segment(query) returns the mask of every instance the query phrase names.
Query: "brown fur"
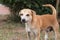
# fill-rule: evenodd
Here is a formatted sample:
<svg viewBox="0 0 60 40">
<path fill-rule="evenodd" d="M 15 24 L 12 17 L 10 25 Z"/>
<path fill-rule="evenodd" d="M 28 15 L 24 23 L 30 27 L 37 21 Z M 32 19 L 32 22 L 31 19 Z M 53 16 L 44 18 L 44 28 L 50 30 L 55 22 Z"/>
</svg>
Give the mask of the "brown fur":
<svg viewBox="0 0 60 40">
<path fill-rule="evenodd" d="M 36 29 L 46 30 L 49 26 L 52 26 L 55 32 L 56 35 L 56 39 L 59 33 L 58 31 L 59 31 L 59 25 L 56 17 L 56 9 L 51 5 L 50 4 L 47 4 L 43 6 L 48 6 L 48 7 L 51 7 L 53 11 L 52 15 L 49 14 L 43 15 L 40 16 L 40 15 L 37 15 L 35 16 L 35 19 L 33 18 L 33 20 L 35 20 L 35 22 L 34 23 L 32 22 L 36 26 Z M 56 40 L 57 40 L 57 39 Z"/>
<path fill-rule="evenodd" d="M 59 33 L 58 30 L 59 30 L 59 26 L 56 16 L 56 9 L 50 4 L 45 4 L 47 5 L 42 5 L 44 6 L 52 8 L 53 13 L 51 14 L 53 15 L 48 14 L 44 15 L 36 15 L 36 12 L 30 9 L 25 10 L 27 12 L 29 10 L 29 13 L 32 17 L 31 25 L 31 29 L 37 30 L 36 29 L 38 30 L 37 35 L 37 40 L 40 40 L 40 31 L 42 30 L 46 30 L 49 26 L 53 26 L 51 27 L 53 28 L 55 33 L 56 39 L 57 40 L 57 37 Z"/>
</svg>

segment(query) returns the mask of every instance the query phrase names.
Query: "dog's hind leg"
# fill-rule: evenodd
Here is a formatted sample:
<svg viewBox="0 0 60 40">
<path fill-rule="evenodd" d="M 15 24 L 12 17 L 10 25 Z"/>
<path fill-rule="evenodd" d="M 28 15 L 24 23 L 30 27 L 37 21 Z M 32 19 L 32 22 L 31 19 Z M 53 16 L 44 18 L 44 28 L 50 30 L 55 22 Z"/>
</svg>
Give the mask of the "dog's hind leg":
<svg viewBox="0 0 60 40">
<path fill-rule="evenodd" d="M 54 30 L 55 36 L 55 40 L 58 40 L 59 32 L 59 24 L 58 23 L 54 25 Z"/>
<path fill-rule="evenodd" d="M 48 40 L 48 32 L 45 32 L 45 38 L 44 36 L 45 40 Z"/>
</svg>

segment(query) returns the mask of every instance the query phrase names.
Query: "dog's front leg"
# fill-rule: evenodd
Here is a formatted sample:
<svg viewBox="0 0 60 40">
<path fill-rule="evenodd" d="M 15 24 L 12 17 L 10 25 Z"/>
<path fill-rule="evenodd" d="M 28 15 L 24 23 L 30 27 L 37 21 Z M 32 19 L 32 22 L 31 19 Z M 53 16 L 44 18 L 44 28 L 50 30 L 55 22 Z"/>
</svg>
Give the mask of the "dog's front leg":
<svg viewBox="0 0 60 40">
<path fill-rule="evenodd" d="M 30 32 L 27 32 L 27 39 L 30 40 L 31 40 L 31 37 Z"/>
<path fill-rule="evenodd" d="M 27 27 L 26 27 L 27 39 L 30 40 L 31 40 L 31 35 L 30 34 L 31 32 L 29 28 Z"/>
<path fill-rule="evenodd" d="M 25 31 L 26 29 L 27 39 L 30 40 L 31 40 L 31 35 L 30 34 L 31 32 L 30 25 L 26 24 Z"/>
<path fill-rule="evenodd" d="M 35 40 L 40 40 L 40 29 L 38 32 L 34 32 L 34 33 L 35 38 L 34 36 Z"/>
</svg>

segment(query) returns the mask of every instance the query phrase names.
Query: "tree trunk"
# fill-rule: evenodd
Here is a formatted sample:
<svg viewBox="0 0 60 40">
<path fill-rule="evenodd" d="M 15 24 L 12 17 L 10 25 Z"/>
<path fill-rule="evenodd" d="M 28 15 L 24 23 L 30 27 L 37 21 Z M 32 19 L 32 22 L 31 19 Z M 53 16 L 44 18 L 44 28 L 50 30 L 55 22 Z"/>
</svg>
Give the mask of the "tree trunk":
<svg viewBox="0 0 60 40">
<path fill-rule="evenodd" d="M 59 0 L 56 0 L 56 5 L 57 15 L 58 17 L 58 12 L 59 4 Z"/>
</svg>

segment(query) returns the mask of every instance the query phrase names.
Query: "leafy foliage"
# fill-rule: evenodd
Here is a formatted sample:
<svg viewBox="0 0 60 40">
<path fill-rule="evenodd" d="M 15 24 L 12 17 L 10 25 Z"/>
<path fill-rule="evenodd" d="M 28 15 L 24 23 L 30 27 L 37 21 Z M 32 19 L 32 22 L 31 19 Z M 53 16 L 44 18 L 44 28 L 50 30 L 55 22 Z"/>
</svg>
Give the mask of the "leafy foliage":
<svg viewBox="0 0 60 40">
<path fill-rule="evenodd" d="M 38 14 L 42 14 L 42 10 L 45 9 L 41 6 L 44 4 L 51 4 L 55 6 L 56 2 L 55 0 L 0 0 L 1 3 L 5 4 L 15 11 L 16 12 L 23 8 L 29 8 L 34 10 L 37 11 Z M 48 10 L 50 9 L 45 8 Z"/>
<path fill-rule="evenodd" d="M 0 3 L 4 4 L 10 7 L 13 11 L 12 15 L 13 13 L 13 15 L 12 19 L 16 21 L 16 20 L 19 21 L 18 19 L 19 19 L 18 13 L 21 9 L 25 8 L 29 8 L 34 10 L 38 13 L 36 14 L 42 14 L 51 13 L 51 9 L 46 7 L 41 6 L 44 4 L 53 4 L 51 5 L 55 6 L 56 2 L 55 0 L 0 0 Z"/>
</svg>

